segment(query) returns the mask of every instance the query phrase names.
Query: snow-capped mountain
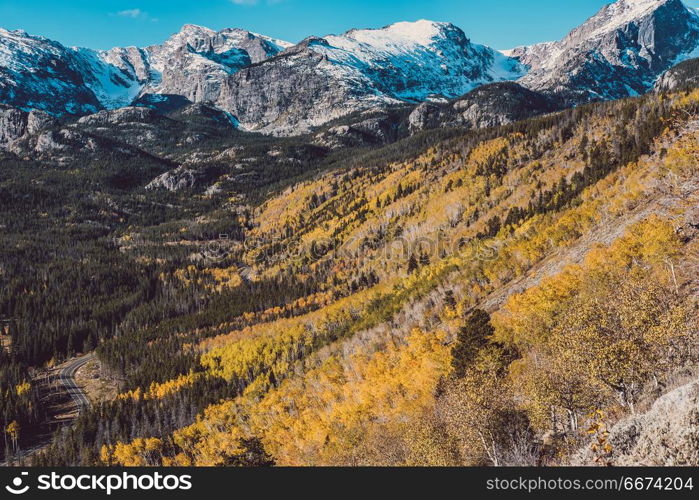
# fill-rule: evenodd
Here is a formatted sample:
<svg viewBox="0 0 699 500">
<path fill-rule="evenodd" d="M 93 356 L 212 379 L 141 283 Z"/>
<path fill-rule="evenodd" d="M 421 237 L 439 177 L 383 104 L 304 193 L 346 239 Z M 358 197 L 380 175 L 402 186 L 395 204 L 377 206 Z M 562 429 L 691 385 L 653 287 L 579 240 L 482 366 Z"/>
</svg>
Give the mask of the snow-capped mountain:
<svg viewBox="0 0 699 500">
<path fill-rule="evenodd" d="M 377 106 L 456 97 L 483 83 L 515 79 L 523 75 L 523 68 L 517 61 L 487 47 L 471 43 L 460 29 L 450 24 L 420 21 L 413 23 L 399 23 L 377 30 L 352 30 L 342 35 L 308 39 L 296 45 L 238 29 L 228 29 L 217 32 L 200 26 L 187 25 L 161 45 L 139 48 L 117 48 L 106 51 L 65 47 L 58 43 L 21 32 L 0 31 L 0 101 L 25 110 L 36 108 L 55 114 L 82 114 L 127 106 L 144 94 L 180 95 L 194 102 L 210 102 L 235 115 L 245 128 L 276 133 L 301 132 L 348 113 Z"/>
<path fill-rule="evenodd" d="M 56 42 L 20 31 L 0 30 L 0 101 L 24 110 L 40 109 L 56 115 L 69 114 L 84 115 L 103 109 L 114 109 L 130 105 L 139 95 L 148 92 L 181 95 L 193 101 L 216 101 L 218 89 L 223 81 L 241 68 L 276 54 L 291 44 L 241 30 L 229 29 L 218 32 L 194 25 L 187 25 L 163 44 L 142 48 L 130 47 L 99 51 L 83 48 L 68 48 Z"/>
<path fill-rule="evenodd" d="M 204 27 L 193 25 L 185 25 L 182 30 L 171 37 L 161 45 L 155 45 L 140 50 L 116 48 L 100 54 L 103 59 L 120 68 L 142 84 L 140 92 L 181 95 L 194 102 L 217 102 L 221 88 L 228 76 L 251 64 L 260 62 L 277 54 L 292 44 L 239 29 L 225 29 L 218 32 Z"/>
<path fill-rule="evenodd" d="M 88 86 L 86 71 L 89 66 L 76 52 L 46 38 L 29 35 L 21 31 L 9 31 L 0 29 L 0 102 L 25 110 L 36 109 L 44 110 L 54 114 L 83 114 L 95 112 L 103 106 Z"/>
<path fill-rule="evenodd" d="M 247 130 L 283 135 L 304 133 L 337 118 L 359 112 L 381 110 L 396 105 L 447 101 L 461 96 L 484 84 L 515 80 L 524 87 L 567 104 L 631 96 L 650 91 L 660 75 L 684 59 L 699 56 L 699 13 L 678 0 L 621 0 L 606 6 L 562 40 L 501 52 L 471 42 L 462 30 L 451 24 L 427 21 L 401 22 L 379 29 L 351 30 L 343 34 L 308 38 L 296 45 L 239 29 L 215 30 L 188 24 L 162 44 L 145 47 L 116 48 L 106 51 L 66 47 L 56 42 L 20 31 L 0 30 L 0 103 L 28 112 L 34 108 L 58 116 L 65 114 L 82 115 L 134 105 L 166 108 L 190 102 L 210 104 L 227 113 L 230 122 Z M 507 86 L 493 86 L 486 95 L 493 103 L 499 88 L 508 94 L 501 97 L 509 102 L 527 101 L 528 94 Z"/>
<path fill-rule="evenodd" d="M 523 68 L 515 61 L 485 46 L 471 43 L 462 30 L 451 24 L 431 22 L 423 20 L 414 23 L 402 22 L 379 29 L 352 30 L 340 36 L 330 35 L 316 41 L 310 45 L 311 50 L 324 55 L 329 63 L 324 69 L 331 75 L 338 75 L 349 80 L 364 80 L 367 86 L 374 87 L 388 98 L 411 101 L 422 101 L 432 98 L 456 97 L 465 93 L 480 84 L 494 81 L 515 79 L 523 74 Z"/>
<path fill-rule="evenodd" d="M 408 102 L 412 103 L 457 97 L 484 83 L 515 79 L 524 74 L 524 68 L 516 61 L 488 47 L 472 43 L 460 29 L 449 23 L 422 21 L 397 23 L 381 29 L 352 30 L 344 34 L 309 39 L 260 64 L 245 68 L 231 77 L 223 96 L 222 107 L 231 111 L 245 128 L 274 133 L 300 133 L 338 117 L 357 111 Z"/>
<path fill-rule="evenodd" d="M 521 84 L 531 89 L 561 96 L 566 102 L 573 103 L 604 99 L 613 99 L 641 94 L 651 89 L 658 76 L 675 64 L 694 55 L 699 45 L 699 17 L 696 10 L 688 7 L 680 0 L 620 0 L 604 7 L 595 15 L 558 42 L 550 42 L 527 47 L 521 47 L 505 52 L 530 68 L 529 73 L 520 80 Z"/>
</svg>

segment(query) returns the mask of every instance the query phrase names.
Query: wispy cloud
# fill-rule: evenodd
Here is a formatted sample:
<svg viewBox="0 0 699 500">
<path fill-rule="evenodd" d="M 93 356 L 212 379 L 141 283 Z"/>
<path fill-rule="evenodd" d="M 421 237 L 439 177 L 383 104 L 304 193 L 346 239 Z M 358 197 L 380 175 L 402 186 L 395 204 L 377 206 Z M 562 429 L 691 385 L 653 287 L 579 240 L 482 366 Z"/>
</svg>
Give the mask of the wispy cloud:
<svg viewBox="0 0 699 500">
<path fill-rule="evenodd" d="M 147 15 L 147 13 L 143 12 L 141 9 L 137 8 L 133 9 L 129 9 L 118 12 L 117 13 L 118 16 L 122 17 L 126 17 L 135 19 L 148 16 Z"/>
<path fill-rule="evenodd" d="M 149 13 L 139 8 L 135 8 L 133 9 L 128 9 L 117 12 L 109 15 L 116 16 L 125 18 L 141 20 L 146 21 L 156 22 L 159 20 L 150 16 Z"/>
</svg>

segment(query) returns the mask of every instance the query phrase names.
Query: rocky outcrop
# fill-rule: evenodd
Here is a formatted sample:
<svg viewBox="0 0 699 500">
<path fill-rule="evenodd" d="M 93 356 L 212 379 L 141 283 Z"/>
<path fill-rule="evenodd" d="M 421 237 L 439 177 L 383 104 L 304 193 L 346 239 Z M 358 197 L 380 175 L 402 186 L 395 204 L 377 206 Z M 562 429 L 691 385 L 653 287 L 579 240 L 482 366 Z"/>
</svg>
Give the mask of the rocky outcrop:
<svg viewBox="0 0 699 500">
<path fill-rule="evenodd" d="M 409 118 L 410 131 L 414 133 L 427 129 L 441 127 L 483 128 L 503 125 L 560 109 L 560 105 L 550 98 L 540 93 L 534 92 L 512 82 L 502 82 L 482 86 L 468 93 L 459 99 L 448 104 L 424 103 L 418 106 L 411 114 Z"/>
<path fill-rule="evenodd" d="M 22 158 L 37 160 L 48 164 L 73 165 L 77 168 L 86 168 L 94 162 L 100 167 L 106 159 L 114 164 L 123 166 L 129 163 L 143 166 L 145 172 L 150 168 L 159 173 L 172 168 L 173 164 L 154 155 L 136 146 L 119 141 L 119 127 L 105 117 L 99 126 L 78 123 L 61 126 L 55 126 L 34 130 L 28 126 L 27 131 L 23 136 L 9 143 L 6 150 Z M 135 135 L 142 137 L 146 134 L 144 130 L 145 125 L 138 122 L 132 122 L 133 127 L 139 128 Z M 36 123 L 41 124 L 41 120 L 35 120 Z"/>
<path fill-rule="evenodd" d="M 166 116 L 183 121 L 196 122 L 202 125 L 206 125 L 217 128 L 226 129 L 237 128 L 239 124 L 236 118 L 230 114 L 213 106 L 201 103 L 191 103 L 166 114 Z"/>
<path fill-rule="evenodd" d="M 127 107 L 115 110 L 104 110 L 97 113 L 83 117 L 78 120 L 78 124 L 97 126 L 104 126 L 127 123 L 147 123 L 157 118 L 158 113 L 150 108 L 138 107 Z"/>
<path fill-rule="evenodd" d="M 47 114 L 43 112 L 35 110 L 28 112 L 6 106 L 0 106 L 0 148 L 8 147 L 11 143 L 29 134 L 33 134 L 55 124 L 55 120 Z"/>
<path fill-rule="evenodd" d="M 686 89 L 699 87 L 699 58 L 694 58 L 680 63 L 667 71 L 659 78 L 654 87 L 657 92 L 669 92 L 681 89 Z"/>
<path fill-rule="evenodd" d="M 232 119 L 227 113 L 207 105 L 186 101 L 186 103 L 165 114 L 165 109 L 157 110 L 150 107 L 128 107 L 115 110 L 106 110 L 80 118 L 72 127 L 83 133 L 117 141 L 153 154 L 181 163 L 189 163 L 188 157 L 193 154 L 192 161 L 196 160 L 198 151 L 214 154 L 215 142 L 229 138 L 236 132 Z"/>
<path fill-rule="evenodd" d="M 448 125 L 454 117 L 453 109 L 448 106 L 427 102 L 417 106 L 409 116 L 409 130 L 413 133 L 442 126 Z"/>
<path fill-rule="evenodd" d="M 471 128 L 481 128 L 499 126 L 526 119 L 538 115 L 552 112 L 561 109 L 559 105 L 552 99 L 543 94 L 531 91 L 515 83 L 498 83 L 478 88 L 456 101 L 453 105 L 456 115 L 455 120 L 458 124 Z"/>
<path fill-rule="evenodd" d="M 403 135 L 402 124 L 398 116 L 391 114 L 382 114 L 370 117 L 348 124 L 333 126 L 315 136 L 315 144 L 332 149 L 338 149 L 342 148 L 383 145 L 396 141 Z"/>
<path fill-rule="evenodd" d="M 47 113 L 37 110 L 31 110 L 27 116 L 27 127 L 26 134 L 34 134 L 42 130 L 55 126 L 58 122 L 56 119 Z"/>
<path fill-rule="evenodd" d="M 660 397 L 646 413 L 627 417 L 612 427 L 608 439 L 613 451 L 609 461 L 616 466 L 699 466 L 699 381 L 695 380 Z M 590 449 L 584 449 L 572 461 L 574 465 L 594 465 L 594 458 Z"/>
<path fill-rule="evenodd" d="M 165 189 L 172 192 L 194 187 L 196 183 L 195 173 L 191 170 L 179 167 L 157 177 L 147 184 L 146 189 L 148 190 Z"/>
<path fill-rule="evenodd" d="M 9 143 L 21 137 L 26 133 L 27 125 L 27 114 L 17 109 L 6 107 L 0 108 L 0 146 L 4 147 Z"/>
<path fill-rule="evenodd" d="M 534 90 L 558 96 L 570 104 L 598 100 L 615 99 L 642 94 L 652 89 L 657 77 L 673 65 L 677 60 L 696 50 L 699 46 L 699 17 L 694 10 L 685 6 L 681 0 L 620 0 L 604 7 L 594 16 L 570 33 L 561 41 L 517 48 L 507 53 L 530 68 L 530 72 L 518 82 Z"/>
</svg>

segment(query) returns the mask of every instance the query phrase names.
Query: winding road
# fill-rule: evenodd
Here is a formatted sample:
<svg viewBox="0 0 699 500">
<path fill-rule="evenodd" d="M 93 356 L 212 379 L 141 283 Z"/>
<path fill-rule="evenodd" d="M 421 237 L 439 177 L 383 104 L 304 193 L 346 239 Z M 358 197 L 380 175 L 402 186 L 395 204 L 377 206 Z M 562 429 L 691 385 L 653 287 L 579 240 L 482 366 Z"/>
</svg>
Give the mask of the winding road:
<svg viewBox="0 0 699 500">
<path fill-rule="evenodd" d="M 75 375 L 79 369 L 93 359 L 95 355 L 91 353 L 82 357 L 71 361 L 59 368 L 58 375 L 59 380 L 64 386 L 76 405 L 79 413 L 90 407 L 90 401 L 82 390 L 77 384 L 75 379 Z"/>
<path fill-rule="evenodd" d="M 64 388 L 66 392 L 71 398 L 75 405 L 78 416 L 91 406 L 89 399 L 78 385 L 75 379 L 75 375 L 79 369 L 95 358 L 95 354 L 91 353 L 78 358 L 71 360 L 60 366 L 56 367 L 53 375 Z M 51 439 L 49 434 L 48 434 L 31 446 L 18 452 L 12 459 L 12 464 L 21 463 L 28 460 L 35 454 L 39 452 L 47 446 Z M 8 461 L 0 461 L 0 467 L 8 466 Z"/>
</svg>

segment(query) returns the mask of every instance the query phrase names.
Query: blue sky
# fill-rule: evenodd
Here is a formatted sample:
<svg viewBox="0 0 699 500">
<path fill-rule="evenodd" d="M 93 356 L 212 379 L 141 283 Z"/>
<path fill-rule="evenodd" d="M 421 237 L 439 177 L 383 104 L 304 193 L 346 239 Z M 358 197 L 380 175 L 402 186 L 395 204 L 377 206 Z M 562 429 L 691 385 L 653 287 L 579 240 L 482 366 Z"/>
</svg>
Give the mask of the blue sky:
<svg viewBox="0 0 699 500">
<path fill-rule="evenodd" d="M 147 45 L 161 42 L 187 22 L 215 28 L 238 27 L 294 42 L 308 36 L 343 32 L 351 28 L 381 27 L 396 21 L 426 19 L 451 22 L 462 28 L 472 40 L 501 49 L 560 38 L 611 0 L 388 0 L 356 0 L 345 2 L 329 0 L 62 0 L 0 0 L 0 28 L 21 29 L 57 40 L 65 44 L 104 49 L 114 46 Z M 699 7 L 699 0 L 687 0 L 688 5 Z"/>
</svg>

